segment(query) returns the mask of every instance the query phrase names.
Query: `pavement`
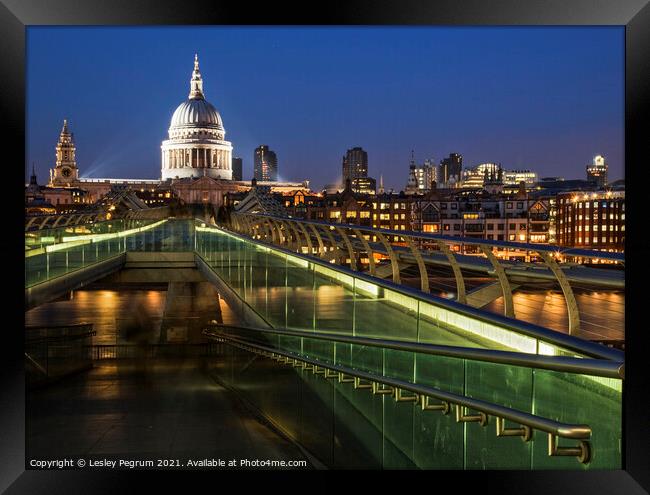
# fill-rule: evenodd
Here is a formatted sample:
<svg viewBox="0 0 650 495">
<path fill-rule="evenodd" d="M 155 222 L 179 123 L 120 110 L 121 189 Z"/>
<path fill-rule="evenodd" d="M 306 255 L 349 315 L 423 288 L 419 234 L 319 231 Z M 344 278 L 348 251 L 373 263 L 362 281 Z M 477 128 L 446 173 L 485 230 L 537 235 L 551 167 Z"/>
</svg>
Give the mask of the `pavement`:
<svg viewBox="0 0 650 495">
<path fill-rule="evenodd" d="M 234 394 L 215 382 L 200 359 L 165 359 L 161 360 L 123 360 L 96 362 L 94 369 L 77 374 L 47 387 L 28 392 L 26 407 L 26 459 L 96 458 L 159 459 L 178 459 L 182 464 L 189 460 L 216 459 L 307 460 L 307 468 L 312 466 L 298 447 L 255 416 Z"/>
</svg>

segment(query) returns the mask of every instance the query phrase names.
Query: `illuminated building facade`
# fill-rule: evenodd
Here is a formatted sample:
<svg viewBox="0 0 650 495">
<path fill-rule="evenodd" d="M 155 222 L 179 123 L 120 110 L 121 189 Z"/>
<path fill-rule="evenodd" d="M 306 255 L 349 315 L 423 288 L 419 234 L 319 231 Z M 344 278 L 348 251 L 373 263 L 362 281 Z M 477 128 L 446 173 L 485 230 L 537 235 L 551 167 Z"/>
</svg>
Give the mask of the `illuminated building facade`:
<svg viewBox="0 0 650 495">
<path fill-rule="evenodd" d="M 355 148 L 348 149 L 342 160 L 342 181 L 344 185 L 347 179 L 352 180 L 356 178 L 364 177 L 368 177 L 368 154 L 360 147 L 353 147 Z"/>
<path fill-rule="evenodd" d="M 463 177 L 462 182 L 462 186 L 466 188 L 483 188 L 486 182 L 498 180 L 499 174 L 503 173 L 501 165 L 496 163 L 482 163 L 473 168 L 465 170 L 461 173 Z"/>
<path fill-rule="evenodd" d="M 556 232 L 558 245 L 591 249 L 623 252 L 625 241 L 625 191 L 607 191 L 605 192 L 573 192 L 558 194 L 557 199 Z"/>
<path fill-rule="evenodd" d="M 433 195 L 426 195 L 413 201 L 413 229 L 425 232 L 490 240 L 536 243 L 548 243 L 550 222 L 549 205 L 546 200 L 528 198 L 520 195 L 490 194 L 464 190 L 445 190 Z"/>
<path fill-rule="evenodd" d="M 351 180 L 351 186 L 353 191 L 358 193 L 367 194 L 376 194 L 376 180 L 371 177 L 358 177 Z"/>
<path fill-rule="evenodd" d="M 422 165 L 417 166 L 413 160 L 411 161 L 409 173 L 409 178 L 405 192 L 409 194 L 414 193 L 421 193 L 428 192 L 431 188 L 431 184 L 438 181 L 437 172 L 437 168 L 433 160 L 426 159 Z"/>
<path fill-rule="evenodd" d="M 452 153 L 446 158 L 442 159 L 439 166 L 438 181 L 444 187 L 457 187 L 462 179 L 463 161 L 462 155 L 456 153 Z"/>
<path fill-rule="evenodd" d="M 528 170 L 513 170 L 509 171 L 505 170 L 503 176 L 504 186 L 519 186 L 520 182 L 524 182 L 527 188 L 533 187 L 538 181 L 538 173 Z"/>
<path fill-rule="evenodd" d="M 602 155 L 598 155 L 594 157 L 592 165 L 586 165 L 586 170 L 587 180 L 598 187 L 603 188 L 608 185 L 608 167 L 605 161 L 605 159 Z"/>
<path fill-rule="evenodd" d="M 268 145 L 261 145 L 254 150 L 254 178 L 258 181 L 278 181 L 278 163 L 276 153 L 270 149 Z"/>
</svg>

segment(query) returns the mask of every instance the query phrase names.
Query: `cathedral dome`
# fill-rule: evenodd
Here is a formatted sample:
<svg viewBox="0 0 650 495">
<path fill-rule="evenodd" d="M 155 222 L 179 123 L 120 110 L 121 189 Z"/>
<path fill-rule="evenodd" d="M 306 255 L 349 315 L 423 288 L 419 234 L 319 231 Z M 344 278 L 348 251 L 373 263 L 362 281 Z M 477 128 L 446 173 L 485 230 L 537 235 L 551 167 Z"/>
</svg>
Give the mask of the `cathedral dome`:
<svg viewBox="0 0 650 495">
<path fill-rule="evenodd" d="M 162 159 L 161 174 L 162 180 L 194 178 L 207 176 L 219 180 L 232 180 L 232 144 L 226 141 L 222 118 L 213 105 L 206 100 L 203 91 L 203 82 L 199 67 L 198 57 L 195 53 L 194 68 L 190 82 L 190 91 L 187 99 L 178 106 L 172 116 L 168 132 L 169 138 L 161 143 Z"/>
<path fill-rule="evenodd" d="M 223 131 L 223 123 L 220 115 L 212 104 L 204 99 L 194 98 L 190 98 L 179 105 L 173 114 L 170 126 L 171 128 L 188 127 L 215 128 Z"/>
<path fill-rule="evenodd" d="M 194 68 L 190 84 L 190 92 L 187 100 L 180 104 L 173 114 L 170 125 L 170 137 L 178 137 L 188 133 L 192 134 L 194 129 L 208 129 L 211 131 L 220 131 L 216 137 L 223 138 L 224 131 L 223 124 L 221 117 L 213 105 L 206 100 L 203 91 L 203 83 L 201 74 L 199 69 L 198 56 L 195 55 Z"/>
</svg>

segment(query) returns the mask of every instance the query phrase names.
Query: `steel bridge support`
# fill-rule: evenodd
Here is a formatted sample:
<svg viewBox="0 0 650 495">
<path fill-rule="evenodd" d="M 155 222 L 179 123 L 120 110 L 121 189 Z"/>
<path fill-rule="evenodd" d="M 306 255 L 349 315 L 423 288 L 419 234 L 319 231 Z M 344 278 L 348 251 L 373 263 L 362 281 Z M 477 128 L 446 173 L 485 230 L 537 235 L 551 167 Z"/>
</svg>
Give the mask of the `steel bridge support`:
<svg viewBox="0 0 650 495">
<path fill-rule="evenodd" d="M 460 266 L 458 263 L 454 254 L 449 247 L 444 241 L 437 241 L 436 243 L 441 251 L 444 253 L 451 266 L 456 281 L 457 295 L 456 301 L 462 304 L 467 304 L 466 290 L 462 273 Z"/>
<path fill-rule="evenodd" d="M 580 319 L 579 310 L 575 296 L 568 280 L 566 276 L 556 261 L 549 252 L 542 251 L 538 251 L 538 253 L 545 263 L 553 273 L 557 279 L 561 288 L 566 302 L 569 322 L 569 334 L 574 335 L 578 333 L 580 329 Z"/>
<path fill-rule="evenodd" d="M 350 240 L 345 232 L 345 229 L 337 226 L 335 226 L 336 231 L 342 238 L 347 248 L 350 259 L 350 268 L 356 271 L 357 269 L 356 258 L 355 253 Z"/>
<path fill-rule="evenodd" d="M 412 238 L 408 236 L 403 236 L 406 242 L 416 260 L 419 269 L 421 284 L 421 290 L 426 293 L 430 292 L 428 273 L 422 256 L 421 251 L 415 244 Z"/>
<path fill-rule="evenodd" d="M 309 254 L 312 255 L 313 253 L 313 246 L 310 235 L 309 234 L 306 229 L 302 223 L 298 221 L 294 221 L 295 223 L 302 232 L 305 238 L 307 246 L 309 250 Z"/>
<path fill-rule="evenodd" d="M 308 225 L 316 236 L 319 246 L 319 255 L 322 259 L 323 258 L 325 254 L 325 248 L 323 240 L 318 230 L 315 226 L 315 225 L 310 223 Z"/>
<path fill-rule="evenodd" d="M 393 249 L 384 234 L 378 232 L 374 232 L 374 233 L 380 241 L 386 250 L 389 257 L 391 263 L 392 273 L 392 278 L 394 283 L 399 284 L 401 283 L 400 272 L 398 261 Z"/>
<path fill-rule="evenodd" d="M 504 299 L 504 314 L 508 317 L 515 318 L 514 306 L 511 287 L 508 279 L 503 268 L 489 246 L 481 245 L 481 249 L 484 253 L 492 265 L 498 278 L 498 280 L 501 286 Z"/>
<path fill-rule="evenodd" d="M 323 227 L 322 229 L 325 233 L 333 248 L 332 254 L 333 254 L 336 264 L 340 264 L 339 259 L 341 255 L 341 251 L 332 234 L 329 228 L 327 228 Z M 321 226 L 317 226 L 317 228 L 319 227 Z"/>
<path fill-rule="evenodd" d="M 359 229 L 353 228 L 352 230 L 357 238 L 363 245 L 364 249 L 367 253 L 369 262 L 369 273 L 373 276 L 375 275 L 376 267 L 373 252 L 368 242 L 363 235 Z"/>
</svg>

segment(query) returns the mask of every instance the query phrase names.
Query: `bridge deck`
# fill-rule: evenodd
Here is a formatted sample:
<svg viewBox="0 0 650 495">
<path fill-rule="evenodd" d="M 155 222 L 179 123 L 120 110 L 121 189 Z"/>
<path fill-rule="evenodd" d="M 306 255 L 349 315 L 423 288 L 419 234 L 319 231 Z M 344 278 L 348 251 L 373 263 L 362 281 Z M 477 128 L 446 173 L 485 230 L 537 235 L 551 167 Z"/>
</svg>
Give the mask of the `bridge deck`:
<svg viewBox="0 0 650 495">
<path fill-rule="evenodd" d="M 100 362 L 94 369 L 44 389 L 28 393 L 26 427 L 27 458 L 102 457 L 130 459 L 180 459 L 183 463 L 188 459 L 245 459 L 306 460 L 305 456 L 298 447 L 264 424 L 229 391 L 215 381 L 209 368 L 202 366 L 199 361 L 167 359 L 151 361 L 128 361 Z"/>
</svg>

